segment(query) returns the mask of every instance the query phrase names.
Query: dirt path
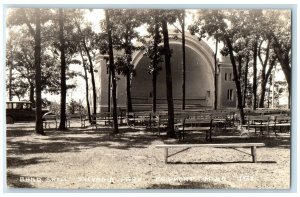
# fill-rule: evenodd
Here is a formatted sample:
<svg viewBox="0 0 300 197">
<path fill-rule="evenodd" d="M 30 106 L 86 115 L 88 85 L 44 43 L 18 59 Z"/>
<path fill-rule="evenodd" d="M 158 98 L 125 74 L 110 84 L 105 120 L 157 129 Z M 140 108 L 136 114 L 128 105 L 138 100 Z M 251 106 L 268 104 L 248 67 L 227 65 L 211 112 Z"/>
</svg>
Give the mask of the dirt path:
<svg viewBox="0 0 300 197">
<path fill-rule="evenodd" d="M 38 136 L 33 133 L 33 124 L 19 124 L 9 125 L 7 129 L 7 181 L 9 187 L 38 188 L 69 188 L 114 189 L 179 188 L 207 188 L 211 189 L 238 188 L 288 189 L 290 185 L 290 141 L 289 134 L 282 134 L 278 137 L 264 138 L 259 137 L 247 139 L 215 139 L 213 143 L 240 142 L 264 142 L 267 147 L 257 148 L 258 163 L 251 163 L 250 150 L 241 148 L 237 150 L 227 148 L 194 148 L 175 155 L 169 158 L 170 164 L 164 164 L 163 159 L 163 150 L 155 148 L 155 145 L 166 143 L 166 140 L 142 129 L 121 128 L 122 133 L 116 136 L 110 136 L 110 128 L 102 128 L 98 130 L 73 128 L 65 132 L 53 130 L 47 130 L 47 136 Z M 171 149 L 170 154 L 180 150 Z M 197 139 L 201 144 L 206 142 Z"/>
</svg>

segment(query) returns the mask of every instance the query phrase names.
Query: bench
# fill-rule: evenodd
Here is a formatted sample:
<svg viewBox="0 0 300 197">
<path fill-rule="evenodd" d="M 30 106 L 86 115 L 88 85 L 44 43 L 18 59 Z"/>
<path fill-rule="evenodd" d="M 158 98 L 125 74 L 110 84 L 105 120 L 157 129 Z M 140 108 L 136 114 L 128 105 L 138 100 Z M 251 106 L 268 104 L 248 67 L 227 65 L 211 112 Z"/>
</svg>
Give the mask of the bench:
<svg viewBox="0 0 300 197">
<path fill-rule="evenodd" d="M 92 120 L 92 124 L 90 125 L 95 126 L 96 130 L 99 128 L 96 126 L 98 126 L 97 121 L 105 122 L 104 123 L 105 127 L 107 125 L 113 126 L 113 116 L 112 112 L 102 112 L 94 114 L 91 116 Z M 122 124 L 123 118 L 124 120 L 122 113 L 123 112 L 119 113 L 121 115 L 117 117 L 119 123 L 117 124 Z"/>
<path fill-rule="evenodd" d="M 146 112 L 128 112 L 126 115 L 126 119 L 128 127 L 129 126 L 133 126 L 134 128 L 137 124 L 149 126 L 150 124 L 151 116 L 151 112 L 150 112 L 144 111 Z"/>
<path fill-rule="evenodd" d="M 100 113 L 92 114 L 91 119 L 92 117 L 92 121 L 91 125 L 94 126 L 95 126 L 96 130 L 98 129 L 97 126 L 98 126 L 97 121 L 105 122 L 104 123 L 104 125 L 112 125 L 113 118 L 112 117 L 110 112 L 102 112 Z"/>
<path fill-rule="evenodd" d="M 179 132 L 179 136 L 181 140 L 183 140 L 185 136 L 186 131 L 205 131 L 206 133 L 206 141 L 211 140 L 212 132 L 212 120 L 210 116 L 205 116 L 205 115 L 201 117 L 185 118 L 183 118 L 181 123 L 179 123 L 175 124 L 175 130 Z"/>
<path fill-rule="evenodd" d="M 182 148 L 187 149 L 199 147 L 203 147 L 222 148 L 249 148 L 250 146 L 251 150 L 252 162 L 255 163 L 257 162 L 256 151 L 256 147 L 261 147 L 266 145 L 263 143 L 229 143 L 227 144 L 172 144 L 156 145 L 156 148 L 163 148 L 165 153 L 164 157 L 165 161 L 165 163 L 168 163 L 168 157 L 169 157 L 168 153 L 168 149 L 173 148 Z"/>
<path fill-rule="evenodd" d="M 151 114 L 150 117 L 150 127 L 152 130 L 153 132 L 153 129 L 157 129 L 160 137 L 161 132 L 165 130 L 167 128 L 168 124 L 168 114 L 166 113 L 159 113 L 157 114 Z M 176 125 L 180 124 L 181 120 L 187 117 L 188 116 L 184 113 L 174 113 L 174 127 L 175 131 L 179 131 L 176 129 Z M 178 134 L 177 132 L 176 134 Z"/>
<path fill-rule="evenodd" d="M 85 121 L 88 121 L 88 118 L 84 117 L 86 116 L 82 114 L 68 114 L 70 115 L 66 116 L 66 127 L 69 127 L 70 129 L 71 124 L 71 120 L 78 119 L 80 119 L 81 127 L 85 127 Z"/>
<path fill-rule="evenodd" d="M 249 115 L 246 117 L 247 123 L 247 124 L 241 126 L 247 128 L 249 134 L 250 127 L 255 129 L 255 135 L 258 128 L 260 130 L 260 134 L 263 135 L 263 130 L 261 129 L 266 129 L 268 136 L 269 134 L 270 127 L 274 126 L 275 125 L 271 122 L 270 121 L 270 116 L 258 115 Z"/>
<path fill-rule="evenodd" d="M 58 119 L 57 115 L 44 115 L 43 118 L 43 125 L 45 129 L 46 129 L 48 125 L 48 128 L 50 128 L 50 124 L 53 123 L 55 123 L 55 127 L 57 130 L 57 123 L 58 125 L 57 117 Z"/>
<path fill-rule="evenodd" d="M 274 119 L 274 131 L 276 136 L 276 129 L 279 128 L 280 133 L 282 129 L 282 128 L 286 128 L 290 129 L 291 125 L 291 117 L 287 116 L 275 116 Z"/>
</svg>

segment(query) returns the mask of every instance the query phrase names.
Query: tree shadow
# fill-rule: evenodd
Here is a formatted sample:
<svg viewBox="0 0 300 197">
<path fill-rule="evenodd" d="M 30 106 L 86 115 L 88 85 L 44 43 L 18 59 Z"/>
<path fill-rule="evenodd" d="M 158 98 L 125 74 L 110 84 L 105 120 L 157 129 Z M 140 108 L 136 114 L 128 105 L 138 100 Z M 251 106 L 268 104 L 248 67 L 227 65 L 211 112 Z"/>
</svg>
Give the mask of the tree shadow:
<svg viewBox="0 0 300 197">
<path fill-rule="evenodd" d="M 97 130 L 93 130 L 71 129 L 64 131 L 54 130 L 46 131 L 47 136 L 41 136 L 37 135 L 32 131 L 26 131 L 19 129 L 7 130 L 7 152 L 8 156 L 13 154 L 20 155 L 25 154 L 48 153 L 77 152 L 87 149 L 101 146 L 105 146 L 111 148 L 119 149 L 144 148 L 148 148 L 153 141 L 159 139 L 153 135 L 143 134 L 141 129 L 137 128 L 120 128 L 120 134 L 112 134 L 112 128 L 100 128 Z M 29 141 L 27 136 L 32 137 Z M 26 140 L 22 139 L 26 136 Z"/>
<path fill-rule="evenodd" d="M 134 148 L 147 148 L 156 140 L 160 140 L 168 143 L 171 141 L 164 135 L 158 136 L 154 133 L 145 130 L 145 128 L 137 127 L 120 127 L 120 134 L 113 134 L 113 128 L 107 127 L 101 127 L 96 130 L 92 128 L 72 128 L 65 131 L 60 131 L 55 129 L 46 131 L 47 136 L 40 136 L 35 134 L 33 130 L 24 130 L 18 127 L 7 129 L 7 151 L 8 155 L 17 154 L 53 153 L 72 152 L 79 152 L 83 150 L 103 146 L 110 148 L 126 150 Z M 290 148 L 290 137 L 260 137 L 238 138 L 213 138 L 211 142 L 205 141 L 205 133 L 192 132 L 183 141 L 173 140 L 172 143 L 239 143 L 260 142 L 265 143 L 267 148 Z M 25 140 L 21 137 L 26 137 L 26 140 Z M 28 137 L 33 138 L 28 140 Z"/>
<path fill-rule="evenodd" d="M 7 173 L 7 183 L 6 183 L 8 188 L 35 188 L 28 182 L 26 182 L 20 181 L 20 177 L 22 176 L 13 173 L 9 171 Z"/>
<path fill-rule="evenodd" d="M 11 157 L 9 156 L 5 159 L 7 159 L 7 168 L 14 168 L 23 167 L 29 165 L 33 165 L 41 163 L 49 162 L 51 161 L 46 158 L 38 157 L 28 159 L 24 159 L 20 157 Z"/>
<path fill-rule="evenodd" d="M 181 182 L 178 184 L 171 184 L 167 183 L 157 184 L 153 184 L 147 187 L 146 189 L 227 189 L 231 186 L 225 184 L 212 182 L 193 181 L 183 181 L 185 182 Z"/>
</svg>

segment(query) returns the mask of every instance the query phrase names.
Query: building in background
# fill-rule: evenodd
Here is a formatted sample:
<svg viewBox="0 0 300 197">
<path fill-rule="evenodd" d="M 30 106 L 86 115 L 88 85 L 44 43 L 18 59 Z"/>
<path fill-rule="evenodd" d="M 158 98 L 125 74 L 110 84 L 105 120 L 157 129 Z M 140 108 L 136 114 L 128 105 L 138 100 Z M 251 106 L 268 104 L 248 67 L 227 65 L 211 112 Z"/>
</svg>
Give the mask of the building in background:
<svg viewBox="0 0 300 197">
<path fill-rule="evenodd" d="M 210 48 L 208 44 L 187 33 L 186 34 L 186 109 L 207 108 L 213 108 L 214 98 L 214 70 L 215 65 L 214 58 L 214 51 Z M 144 56 L 142 51 L 138 51 L 133 54 L 133 62 L 136 73 L 131 82 L 131 92 L 133 108 L 134 111 L 143 110 L 150 110 L 152 105 L 152 75 L 146 71 L 150 62 L 148 57 Z M 231 64 L 229 58 L 222 57 L 218 64 L 217 97 L 218 108 L 231 108 L 236 107 L 236 91 Z M 170 47 L 172 50 L 171 63 L 173 87 L 173 91 L 174 105 L 175 109 L 180 109 L 182 104 L 182 63 L 181 34 L 176 34 L 177 39 L 171 39 L 176 35 L 171 33 L 170 36 Z M 107 111 L 109 101 L 108 72 L 104 56 L 98 56 L 96 65 L 99 69 L 100 89 L 100 105 L 99 109 L 102 111 Z M 164 62 L 160 62 L 162 69 L 159 73 L 157 79 L 157 109 L 167 109 L 165 71 L 164 66 Z M 126 108 L 126 80 L 124 76 L 118 74 L 117 87 L 117 99 L 118 107 Z"/>
</svg>

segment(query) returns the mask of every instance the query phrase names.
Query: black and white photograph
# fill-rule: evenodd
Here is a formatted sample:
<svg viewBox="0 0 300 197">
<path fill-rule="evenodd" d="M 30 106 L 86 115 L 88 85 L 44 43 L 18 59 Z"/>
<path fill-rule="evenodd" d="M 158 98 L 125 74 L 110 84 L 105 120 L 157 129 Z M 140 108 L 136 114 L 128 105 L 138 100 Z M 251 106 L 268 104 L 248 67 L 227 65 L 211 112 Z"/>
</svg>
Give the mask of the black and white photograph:
<svg viewBox="0 0 300 197">
<path fill-rule="evenodd" d="M 290 190 L 292 183 L 291 153 L 293 104 L 292 76 L 292 42 L 293 15 L 291 6 L 284 8 L 265 7 L 259 8 L 201 8 L 201 4 L 194 8 L 127 8 L 114 7 L 46 6 L 8 6 L 5 11 L 5 53 L 3 67 L 5 78 L 4 82 L 5 102 L 5 139 L 6 189 L 55 189 L 132 190 L 171 191 L 175 189 L 220 190 Z"/>
</svg>

